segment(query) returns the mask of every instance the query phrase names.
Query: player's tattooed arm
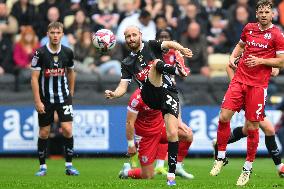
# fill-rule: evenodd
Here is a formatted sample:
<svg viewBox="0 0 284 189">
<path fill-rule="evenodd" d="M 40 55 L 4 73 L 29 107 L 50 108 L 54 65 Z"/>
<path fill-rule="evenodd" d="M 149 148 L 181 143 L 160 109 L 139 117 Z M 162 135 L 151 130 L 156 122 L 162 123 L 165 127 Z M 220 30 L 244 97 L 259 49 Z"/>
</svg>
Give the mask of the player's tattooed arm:
<svg viewBox="0 0 284 189">
<path fill-rule="evenodd" d="M 230 57 L 229 62 L 229 66 L 234 70 L 238 69 L 237 68 L 237 65 L 238 61 L 242 54 L 244 50 L 245 46 L 246 45 L 242 42 L 239 42 L 235 47 Z"/>
<path fill-rule="evenodd" d="M 126 93 L 128 86 L 129 82 L 126 80 L 121 80 L 115 91 L 107 90 L 105 90 L 105 97 L 108 99 L 118 98 L 122 96 Z"/>
<path fill-rule="evenodd" d="M 264 65 L 277 68 L 284 68 L 284 54 L 278 54 L 277 53 L 276 58 L 266 58 L 268 59 L 260 58 L 256 57 L 252 55 L 248 55 L 250 56 L 245 60 L 245 64 L 249 67 L 253 67 L 259 65 Z"/>
<path fill-rule="evenodd" d="M 128 110 L 127 114 L 126 127 L 126 136 L 128 145 L 128 149 L 127 153 L 130 157 L 131 156 L 135 155 L 137 150 L 136 149 L 134 139 L 134 125 L 137 118 L 137 113 L 135 113 L 131 111 Z"/>
<path fill-rule="evenodd" d="M 185 56 L 189 58 L 191 58 L 193 55 L 192 51 L 188 48 L 183 47 L 182 45 L 176 42 L 172 41 L 163 41 L 162 44 L 162 48 L 165 49 L 174 49 L 179 51 Z"/>
</svg>

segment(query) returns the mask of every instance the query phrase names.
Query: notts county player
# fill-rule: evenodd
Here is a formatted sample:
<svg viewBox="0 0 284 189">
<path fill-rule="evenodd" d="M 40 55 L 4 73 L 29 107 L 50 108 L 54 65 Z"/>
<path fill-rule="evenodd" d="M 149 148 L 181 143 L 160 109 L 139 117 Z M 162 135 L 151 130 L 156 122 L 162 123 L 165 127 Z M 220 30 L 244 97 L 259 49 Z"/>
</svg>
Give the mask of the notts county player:
<svg viewBox="0 0 284 189">
<path fill-rule="evenodd" d="M 122 61 L 122 76 L 119 84 L 115 91 L 105 90 L 105 97 L 111 99 L 120 97 L 126 93 L 128 84 L 133 77 L 138 82 L 141 89 L 141 97 L 147 106 L 153 109 L 161 110 L 163 115 L 167 131 L 168 145 L 168 158 L 169 172 L 167 176 L 167 184 L 171 186 L 176 185 L 175 180 L 175 172 L 177 160 L 178 144 L 178 126 L 179 104 L 178 93 L 176 88 L 171 80 L 171 75 L 179 75 L 185 78 L 188 74 L 183 65 L 179 64 L 179 63 L 174 66 L 164 63 L 162 55 L 163 55 L 163 49 L 173 49 L 178 50 L 187 57 L 192 57 L 192 51 L 182 46 L 178 43 L 171 41 L 163 41 L 163 42 L 154 40 L 146 42 L 142 42 L 142 34 L 138 28 L 134 26 L 129 26 L 124 32 L 126 43 L 132 52 L 131 52 L 127 58 Z"/>
<path fill-rule="evenodd" d="M 74 69 L 73 54 L 72 50 L 60 44 L 60 42 L 63 35 L 63 24 L 59 22 L 53 22 L 48 25 L 47 35 L 50 41 L 46 45 L 40 48 L 36 51 L 32 60 L 32 70 L 31 83 L 34 99 L 35 107 L 38 113 L 39 130 L 38 147 L 38 155 L 40 164 L 40 168 L 36 175 L 37 176 L 45 176 L 47 172 L 47 167 L 45 162 L 47 150 L 47 141 L 50 131 L 50 126 L 54 119 L 54 112 L 56 111 L 60 120 L 64 138 L 65 159 L 66 159 L 65 167 L 66 175 L 79 175 L 79 172 L 72 166 L 73 146 L 72 124 L 73 118 L 72 96 L 74 95 L 75 76 Z"/>
</svg>

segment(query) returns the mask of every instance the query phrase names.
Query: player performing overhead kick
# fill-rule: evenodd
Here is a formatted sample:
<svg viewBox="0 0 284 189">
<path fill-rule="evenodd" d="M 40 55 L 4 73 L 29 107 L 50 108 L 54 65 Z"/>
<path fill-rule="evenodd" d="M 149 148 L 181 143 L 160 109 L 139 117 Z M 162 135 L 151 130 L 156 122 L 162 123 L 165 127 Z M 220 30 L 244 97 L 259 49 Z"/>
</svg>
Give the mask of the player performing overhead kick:
<svg viewBox="0 0 284 189">
<path fill-rule="evenodd" d="M 185 57 L 192 57 L 192 53 L 189 49 L 182 46 L 178 43 L 171 41 L 160 42 L 155 40 L 146 42 L 142 42 L 142 34 L 138 28 L 134 26 L 130 26 L 124 31 L 126 43 L 132 52 L 130 54 L 127 58 L 122 61 L 122 76 L 119 84 L 115 91 L 105 90 L 105 97 L 111 99 L 120 97 L 126 93 L 128 85 L 133 76 L 138 83 L 141 89 L 141 97 L 147 106 L 153 109 L 161 110 L 163 115 L 167 131 L 168 145 L 168 160 L 169 172 L 167 176 L 167 185 L 175 185 L 175 172 L 177 159 L 178 143 L 178 126 L 179 104 L 178 93 L 174 83 L 170 80 L 170 75 L 179 75 L 185 78 L 188 74 L 184 66 L 178 63 L 175 67 L 164 63 L 162 55 L 163 49 L 172 49 L 179 50 Z"/>
</svg>

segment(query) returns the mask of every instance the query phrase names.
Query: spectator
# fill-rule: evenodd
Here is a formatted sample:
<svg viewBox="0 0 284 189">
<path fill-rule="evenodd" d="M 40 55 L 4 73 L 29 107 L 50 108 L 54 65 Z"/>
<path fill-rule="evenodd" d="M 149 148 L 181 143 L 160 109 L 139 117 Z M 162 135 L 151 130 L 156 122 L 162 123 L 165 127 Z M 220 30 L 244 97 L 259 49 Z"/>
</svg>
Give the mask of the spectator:
<svg viewBox="0 0 284 189">
<path fill-rule="evenodd" d="M 142 10 L 140 14 L 135 14 L 131 16 L 124 19 L 120 24 L 117 31 L 117 41 L 121 43 L 123 43 L 125 42 L 124 33 L 125 29 L 129 26 L 133 25 L 138 27 L 142 33 L 142 39 L 143 41 L 154 40 L 156 35 L 156 27 L 154 22 L 151 17 L 151 15 L 148 11 L 144 10 Z"/>
<path fill-rule="evenodd" d="M 251 22 L 255 20 L 255 10 L 254 6 L 253 8 L 249 6 L 248 5 L 249 0 L 237 0 L 237 2 L 229 7 L 227 14 L 228 18 L 228 20 L 233 20 L 237 7 L 241 5 L 242 6 L 246 6 L 249 13 L 249 22 Z"/>
<path fill-rule="evenodd" d="M 226 14 L 224 10 L 221 8 L 217 7 L 217 5 L 216 0 L 206 0 L 206 5 L 201 7 L 200 14 L 201 17 L 205 20 L 210 20 L 212 16 L 217 14 L 222 16 L 222 19 L 225 19 L 226 18 Z"/>
<path fill-rule="evenodd" d="M 2 33 L 0 31 L 0 75 L 2 75 L 6 73 L 12 72 L 13 68 L 12 59 L 12 41 L 7 37 L 3 37 Z"/>
<path fill-rule="evenodd" d="M 76 72 L 85 74 L 86 73 L 90 74 L 95 72 L 95 66 L 94 62 L 95 50 L 93 45 L 92 44 L 92 36 L 91 31 L 87 30 L 84 30 L 80 35 L 80 37 L 78 41 L 76 43 L 74 47 L 74 52 L 75 70 Z"/>
<path fill-rule="evenodd" d="M 94 30 L 95 31 L 99 30 L 100 29 L 105 29 L 116 30 L 119 18 L 118 10 L 117 9 L 116 5 L 113 0 L 98 0 L 98 4 L 97 5 L 92 12 L 92 19 L 95 23 L 96 24 Z"/>
<path fill-rule="evenodd" d="M 37 26 L 35 21 L 36 19 L 36 15 L 35 6 L 31 4 L 30 3 L 28 0 L 20 0 L 14 4 L 12 8 L 11 15 L 13 15 L 17 20 L 20 28 L 21 30 L 21 26 L 31 25 L 31 26 L 35 27 Z"/>
<path fill-rule="evenodd" d="M 201 29 L 201 33 L 206 33 L 207 31 L 207 21 L 202 19 L 201 17 L 197 16 L 198 12 L 197 6 L 193 3 L 188 3 L 186 7 L 186 13 L 185 17 L 178 20 L 178 26 L 177 31 L 178 29 L 178 35 L 180 36 L 187 31 L 187 26 L 192 22 L 196 22 L 200 25 Z"/>
<path fill-rule="evenodd" d="M 176 28 L 177 28 L 178 24 L 178 19 L 181 19 L 185 17 L 186 13 L 186 12 L 185 8 L 190 1 L 191 0 L 176 0 L 178 1 L 173 0 L 169 0 L 165 2 L 165 15 L 167 19 L 167 21 L 171 27 Z"/>
<path fill-rule="evenodd" d="M 21 69 L 25 69 L 30 68 L 32 57 L 36 49 L 40 47 L 38 40 L 37 36 L 36 36 L 35 32 L 31 26 L 22 26 L 22 32 L 21 30 L 19 41 L 15 43 L 14 49 L 13 52 L 13 59 L 15 66 Z"/>
<path fill-rule="evenodd" d="M 249 16 L 249 12 L 248 11 L 247 6 L 239 5 L 236 9 L 235 15 L 233 19 L 234 20 L 229 20 L 228 28 L 226 33 L 230 34 L 230 37 L 227 38 L 229 42 L 230 46 L 230 50 L 232 50 L 239 41 L 239 38 L 245 25 L 248 23 Z"/>
<path fill-rule="evenodd" d="M 165 16 L 163 15 L 157 15 L 154 20 L 157 30 L 158 32 L 158 30 L 162 30 L 167 28 L 169 27 Z"/>
<path fill-rule="evenodd" d="M 7 6 L 6 5 L 3 1 L 0 1 L 0 33 L 1 33 L 3 37 L 11 37 L 18 32 L 18 23 L 15 17 L 11 15 L 9 15 Z"/>
<path fill-rule="evenodd" d="M 120 60 L 122 60 L 122 49 L 120 45 L 121 44 L 116 44 L 116 46 L 111 50 L 105 53 L 97 53 L 95 54 L 95 58 L 96 72 L 100 74 L 101 75 L 115 75 L 120 76 L 121 74 L 121 64 Z"/>
<path fill-rule="evenodd" d="M 48 11 L 49 11 L 51 7 L 56 7 L 60 13 L 59 16 L 56 21 L 58 21 L 62 22 L 66 10 L 65 9 L 66 5 L 64 4 L 65 0 L 55 1 L 57 0 L 46 0 L 38 6 L 38 22 L 39 27 L 36 30 L 36 32 L 39 38 L 40 39 L 46 35 L 47 27 L 47 26 L 50 22 L 50 20 L 48 17 Z"/>
<path fill-rule="evenodd" d="M 73 23 L 72 24 L 69 28 L 67 28 L 66 32 L 68 37 L 68 41 L 75 41 L 80 38 L 82 31 L 82 30 L 91 28 L 89 19 L 86 16 L 85 12 L 81 9 L 79 9 L 75 14 L 75 18 Z"/>
<path fill-rule="evenodd" d="M 208 48 L 208 53 L 212 54 L 213 53 L 228 53 L 230 48 L 228 42 L 227 37 L 223 29 L 224 27 L 222 17 L 219 15 L 215 15 L 211 17 L 210 23 L 211 27 L 208 36 L 207 34 Z"/>
<path fill-rule="evenodd" d="M 47 14 L 48 22 L 49 23 L 59 21 L 60 16 L 59 9 L 56 7 L 50 7 L 48 10 Z M 74 44 L 75 44 L 75 41 L 71 41 L 71 42 L 70 44 L 66 35 L 64 35 L 61 40 L 61 44 L 65 46 L 69 47 Z M 42 38 L 40 42 L 41 46 L 42 46 L 46 45 L 49 39 L 46 35 L 45 37 Z M 47 24 L 45 27 L 46 27 L 49 25 Z M 47 30 L 48 29 L 44 30 L 47 31 Z"/>
<path fill-rule="evenodd" d="M 123 19 L 129 16 L 131 16 L 136 13 L 137 13 L 137 11 L 136 7 L 135 0 L 124 0 L 120 3 L 122 3 L 123 10 L 120 13 L 118 24 L 119 25 Z"/>
<path fill-rule="evenodd" d="M 151 15 L 152 19 L 153 18 L 157 17 L 155 16 L 163 12 L 162 10 L 163 8 L 163 0 L 145 0 L 146 5 L 145 5 L 144 9 L 148 11 Z"/>
<path fill-rule="evenodd" d="M 210 72 L 208 65 L 208 61 L 207 46 L 206 38 L 201 33 L 201 29 L 199 24 L 195 22 L 191 22 L 188 26 L 186 34 L 182 36 L 181 40 L 181 44 L 186 47 L 192 50 L 192 51 L 194 55 L 190 60 L 186 58 L 186 65 L 191 68 L 191 73 L 194 74 L 201 74 L 209 78 Z"/>
</svg>

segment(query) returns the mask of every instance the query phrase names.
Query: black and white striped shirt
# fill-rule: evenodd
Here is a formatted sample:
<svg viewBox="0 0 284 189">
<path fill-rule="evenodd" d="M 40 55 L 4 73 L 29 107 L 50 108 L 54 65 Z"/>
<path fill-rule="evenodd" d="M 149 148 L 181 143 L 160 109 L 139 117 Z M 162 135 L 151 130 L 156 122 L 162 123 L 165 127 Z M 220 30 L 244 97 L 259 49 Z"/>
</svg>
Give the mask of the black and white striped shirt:
<svg viewBox="0 0 284 189">
<path fill-rule="evenodd" d="M 43 102 L 58 103 L 65 103 L 70 95 L 68 84 L 68 81 L 66 75 L 66 69 L 73 69 L 74 65 L 73 58 L 74 58 L 73 51 L 69 48 L 61 45 L 57 52 L 52 51 L 49 47 L 49 43 L 36 51 L 33 57 L 31 66 L 33 70 L 37 70 L 40 71 L 39 84 L 40 97 Z"/>
</svg>

